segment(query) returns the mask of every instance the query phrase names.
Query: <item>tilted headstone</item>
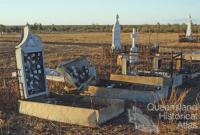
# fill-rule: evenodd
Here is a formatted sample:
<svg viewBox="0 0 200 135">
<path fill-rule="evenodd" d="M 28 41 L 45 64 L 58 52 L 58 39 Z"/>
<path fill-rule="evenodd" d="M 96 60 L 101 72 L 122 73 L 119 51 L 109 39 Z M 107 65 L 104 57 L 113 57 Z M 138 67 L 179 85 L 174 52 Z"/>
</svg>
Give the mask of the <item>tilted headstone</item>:
<svg viewBox="0 0 200 135">
<path fill-rule="evenodd" d="M 25 99 L 33 98 L 34 97 L 44 95 L 48 95 L 48 90 L 46 81 L 45 77 L 44 66 L 44 49 L 41 41 L 39 37 L 31 33 L 28 26 L 25 26 L 24 29 L 23 35 L 21 42 L 16 48 L 16 58 L 18 73 L 19 77 L 20 91 L 21 97 Z"/>
<path fill-rule="evenodd" d="M 62 63 L 57 67 L 57 71 L 62 74 L 65 78 L 66 82 L 68 82 L 68 84 L 70 84 L 76 89 L 80 90 L 86 86 L 84 85 L 87 85 L 91 83 L 95 83 L 96 77 L 96 70 L 94 66 L 91 66 L 89 62 L 86 57 L 82 56 L 82 57 L 75 59 L 69 60 Z"/>
<path fill-rule="evenodd" d="M 112 43 L 111 50 L 113 51 L 117 50 L 117 51 L 121 50 L 121 36 L 120 38 L 121 34 L 121 27 L 119 23 L 119 16 L 117 13 L 116 20 L 116 21 L 113 27 L 112 32 Z"/>
<path fill-rule="evenodd" d="M 131 34 L 132 42 L 132 46 L 130 50 L 130 64 L 135 64 L 137 62 L 138 58 L 138 50 L 136 46 L 136 43 L 137 33 L 135 28 L 133 28 L 133 33 Z"/>
</svg>

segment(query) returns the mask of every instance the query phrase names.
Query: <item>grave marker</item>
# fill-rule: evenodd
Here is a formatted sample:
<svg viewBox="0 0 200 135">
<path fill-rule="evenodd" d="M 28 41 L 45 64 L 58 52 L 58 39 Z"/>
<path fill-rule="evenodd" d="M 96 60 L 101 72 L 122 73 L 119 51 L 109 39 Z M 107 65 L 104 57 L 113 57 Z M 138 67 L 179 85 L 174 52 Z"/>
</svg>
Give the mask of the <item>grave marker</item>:
<svg viewBox="0 0 200 135">
<path fill-rule="evenodd" d="M 135 64 L 137 62 L 138 58 L 138 50 L 136 46 L 137 33 L 135 28 L 133 28 L 133 33 L 131 34 L 132 42 L 132 46 L 130 50 L 130 64 Z"/>
<path fill-rule="evenodd" d="M 111 50 L 114 51 L 120 51 L 121 49 L 121 36 L 120 38 L 121 34 L 120 36 L 121 32 L 121 27 L 119 23 L 119 16 L 117 13 L 116 17 L 116 21 L 113 27 L 112 32 L 112 43 Z"/>
<path fill-rule="evenodd" d="M 41 41 L 39 37 L 31 33 L 28 26 L 25 26 L 24 31 L 22 35 L 23 36 L 21 42 L 16 48 L 16 58 L 18 73 L 19 77 L 20 91 L 21 97 L 25 99 L 43 95 L 48 95 L 47 83 L 46 82 L 44 70 L 44 49 Z"/>
<path fill-rule="evenodd" d="M 192 20 L 190 15 L 189 18 L 187 26 L 186 37 L 188 37 L 188 39 L 192 40 Z"/>
</svg>

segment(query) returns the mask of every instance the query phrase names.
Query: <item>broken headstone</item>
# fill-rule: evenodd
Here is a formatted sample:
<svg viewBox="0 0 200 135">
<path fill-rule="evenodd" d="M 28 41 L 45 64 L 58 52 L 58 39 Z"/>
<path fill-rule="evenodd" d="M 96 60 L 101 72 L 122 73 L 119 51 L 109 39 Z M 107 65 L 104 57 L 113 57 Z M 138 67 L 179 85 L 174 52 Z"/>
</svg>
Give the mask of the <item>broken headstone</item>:
<svg viewBox="0 0 200 135">
<path fill-rule="evenodd" d="M 82 89 L 89 84 L 94 83 L 95 83 L 96 77 L 96 71 L 94 66 L 91 66 L 86 57 L 82 56 L 84 57 L 76 58 L 78 59 L 74 59 L 67 61 L 66 61 L 62 63 L 57 67 L 57 71 L 62 75 L 65 77 L 66 82 L 74 86 L 74 88 L 80 90 Z"/>
</svg>

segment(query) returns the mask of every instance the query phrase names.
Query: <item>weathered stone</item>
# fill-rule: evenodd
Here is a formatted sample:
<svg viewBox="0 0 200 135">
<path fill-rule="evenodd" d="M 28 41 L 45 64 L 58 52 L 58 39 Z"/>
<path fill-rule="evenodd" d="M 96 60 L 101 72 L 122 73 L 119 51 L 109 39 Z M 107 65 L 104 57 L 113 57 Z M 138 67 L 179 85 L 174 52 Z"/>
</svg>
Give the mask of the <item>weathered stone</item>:
<svg viewBox="0 0 200 135">
<path fill-rule="evenodd" d="M 91 83 L 95 83 L 96 77 L 96 72 L 95 67 L 90 65 L 89 62 L 86 57 L 81 57 L 79 58 L 67 61 L 64 62 L 57 67 L 57 71 L 63 76 L 64 76 L 66 82 L 67 82 L 73 86 L 74 86 L 74 88 L 79 90 L 84 88 L 86 86 Z"/>
<path fill-rule="evenodd" d="M 191 41 L 192 39 L 192 20 L 190 15 L 189 18 L 187 26 L 186 37 L 190 39 Z"/>
<path fill-rule="evenodd" d="M 123 75 L 111 74 L 110 79 L 110 80 L 124 82 L 134 83 L 143 84 L 151 85 L 160 86 L 164 86 L 164 85 L 169 83 L 169 80 L 167 79 L 162 78 L 164 77 L 157 77 L 143 76 L 139 76 Z"/>
<path fill-rule="evenodd" d="M 91 96 L 106 98 L 116 99 L 120 99 L 133 101 L 138 102 L 143 102 L 147 103 L 151 102 L 153 103 L 158 101 L 163 98 L 166 98 L 168 96 L 168 92 L 169 88 L 167 86 L 161 87 L 161 90 L 156 90 L 156 92 L 153 88 L 152 91 L 138 90 L 137 89 L 133 90 L 127 89 L 113 88 L 109 88 L 94 86 L 89 86 L 88 90 L 85 92 L 87 93 Z"/>
<path fill-rule="evenodd" d="M 132 109 L 128 109 L 129 124 L 130 123 L 131 123 L 135 124 L 135 128 L 138 130 L 149 133 L 158 133 L 159 131 L 158 127 L 156 125 L 150 117 L 145 114 L 138 108 L 134 106 L 133 107 Z M 137 110 L 134 109 L 137 108 Z"/>
<path fill-rule="evenodd" d="M 121 34 L 121 27 L 119 23 L 119 16 L 117 13 L 116 17 L 116 21 L 113 27 L 112 32 L 113 36 L 112 34 L 112 43 L 111 50 L 113 51 L 117 51 L 121 50 L 121 36 L 120 38 Z"/>
<path fill-rule="evenodd" d="M 18 72 L 20 88 L 21 97 L 26 99 L 42 95 L 48 95 L 48 91 L 45 77 L 44 66 L 44 57 L 43 59 L 44 53 L 44 49 L 41 41 L 39 37 L 34 35 L 29 31 L 29 27 L 27 25 L 24 29 L 23 36 L 21 43 L 16 47 L 16 59 Z"/>
<path fill-rule="evenodd" d="M 124 101 L 115 99 L 107 99 L 91 97 L 85 97 L 79 98 L 80 102 L 89 102 L 90 104 L 91 100 L 94 104 L 100 104 L 105 105 L 105 107 L 97 109 L 89 108 L 68 106 L 69 105 L 59 105 L 58 102 L 45 103 L 50 99 L 45 100 L 43 97 L 43 99 L 27 100 L 20 100 L 19 103 L 19 111 L 20 113 L 29 115 L 44 119 L 67 123 L 72 124 L 83 125 L 81 126 L 97 127 L 101 124 L 102 124 L 111 119 L 118 116 L 119 115 L 124 112 Z M 64 97 L 62 98 L 67 100 L 71 98 L 75 101 L 76 97 L 68 95 L 67 97 L 62 96 Z"/>
</svg>

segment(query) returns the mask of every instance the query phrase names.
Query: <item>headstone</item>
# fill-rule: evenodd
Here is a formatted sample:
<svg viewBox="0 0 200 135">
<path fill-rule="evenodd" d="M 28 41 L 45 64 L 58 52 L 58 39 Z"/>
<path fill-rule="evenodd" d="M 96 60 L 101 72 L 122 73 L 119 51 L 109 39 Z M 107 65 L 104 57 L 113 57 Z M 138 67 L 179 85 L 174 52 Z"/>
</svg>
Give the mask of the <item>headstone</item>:
<svg viewBox="0 0 200 135">
<path fill-rule="evenodd" d="M 192 20 L 190 15 L 189 18 L 187 26 L 186 37 L 190 39 L 191 41 L 192 39 Z"/>
<path fill-rule="evenodd" d="M 91 66 L 89 62 L 85 56 L 79 58 L 66 61 L 62 63 L 57 67 L 57 71 L 62 75 L 65 77 L 66 83 L 67 81 L 69 85 L 70 83 L 76 89 L 80 90 L 84 88 L 87 85 L 91 83 L 95 83 L 96 77 L 96 70 L 94 66 Z"/>
<path fill-rule="evenodd" d="M 135 64 L 137 62 L 138 56 L 138 48 L 137 50 L 136 43 L 137 33 L 135 28 L 133 28 L 133 33 L 131 34 L 132 42 L 132 46 L 130 50 L 130 64 Z"/>
<path fill-rule="evenodd" d="M 27 99 L 43 95 L 48 95 L 47 83 L 46 82 L 44 68 L 44 49 L 41 41 L 39 37 L 31 33 L 28 26 L 24 26 L 24 31 L 22 35 L 23 36 L 21 42 L 16 48 L 16 59 L 18 72 L 20 88 L 20 93 L 22 98 Z"/>
<path fill-rule="evenodd" d="M 120 51 L 121 49 L 121 36 L 120 38 L 121 34 L 121 27 L 119 23 L 119 16 L 117 13 L 116 17 L 116 21 L 113 27 L 112 32 L 112 43 L 111 50 L 114 51 Z"/>
<path fill-rule="evenodd" d="M 128 57 L 125 55 L 123 55 L 122 58 L 122 73 L 123 75 L 127 75 L 127 67 L 128 69 L 127 64 Z"/>
</svg>

